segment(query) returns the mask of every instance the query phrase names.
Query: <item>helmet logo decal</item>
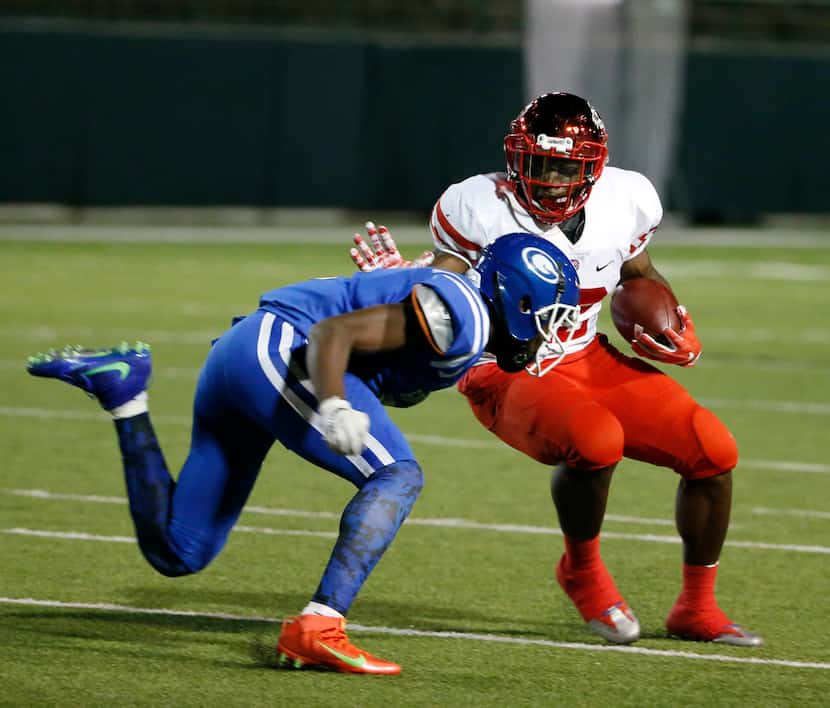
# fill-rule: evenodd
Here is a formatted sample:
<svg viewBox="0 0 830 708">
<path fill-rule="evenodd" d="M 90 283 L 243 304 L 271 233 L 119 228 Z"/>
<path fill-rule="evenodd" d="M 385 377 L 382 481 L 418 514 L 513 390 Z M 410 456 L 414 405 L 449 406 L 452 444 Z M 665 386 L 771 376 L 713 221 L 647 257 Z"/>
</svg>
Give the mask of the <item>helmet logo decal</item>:
<svg viewBox="0 0 830 708">
<path fill-rule="evenodd" d="M 534 247 L 526 247 L 522 252 L 522 258 L 529 271 L 547 283 L 555 284 L 559 284 L 559 269 L 553 259 L 541 249 Z"/>
<path fill-rule="evenodd" d="M 563 154 L 571 154 L 574 144 L 573 138 L 567 137 L 549 136 L 540 132 L 536 140 L 536 145 L 545 150 L 553 150 L 558 153 Z"/>
<path fill-rule="evenodd" d="M 604 131 L 605 129 L 604 123 L 600 116 L 596 110 L 592 105 L 591 108 L 591 115 L 594 122 L 600 129 Z"/>
</svg>

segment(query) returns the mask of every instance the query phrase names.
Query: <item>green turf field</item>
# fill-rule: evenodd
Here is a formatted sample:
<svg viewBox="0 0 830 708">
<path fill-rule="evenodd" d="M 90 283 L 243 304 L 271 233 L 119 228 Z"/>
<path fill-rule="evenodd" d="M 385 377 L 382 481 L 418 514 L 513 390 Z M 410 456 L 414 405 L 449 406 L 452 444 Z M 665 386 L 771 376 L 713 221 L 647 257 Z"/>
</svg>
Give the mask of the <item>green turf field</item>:
<svg viewBox="0 0 830 708">
<path fill-rule="evenodd" d="M 670 370 L 729 424 L 739 442 L 743 462 L 736 473 L 733 518 L 718 583 L 719 602 L 731 616 L 764 636 L 767 644 L 758 651 L 668 639 L 662 624 L 680 586 L 680 550 L 672 523 L 675 480 L 672 472 L 624 461 L 613 483 L 603 546 L 606 562 L 643 625 L 644 638 L 631 648 L 610 648 L 588 632 L 553 578 L 562 545 L 548 491 L 548 470 L 502 445 L 478 425 L 455 390 L 440 392 L 420 406 L 392 414 L 409 436 L 428 479 L 410 520 L 365 586 L 351 612 L 351 638 L 366 649 L 404 665 L 401 677 L 362 677 L 274 669 L 271 651 L 279 631 L 275 619 L 298 612 L 314 591 L 351 489 L 346 483 L 275 448 L 239 524 L 221 556 L 201 575 L 173 580 L 154 574 L 133 542 L 112 424 L 77 389 L 25 375 L 25 356 L 50 346 L 73 343 L 100 346 L 138 338 L 152 343 L 155 366 L 150 408 L 171 469 L 178 469 L 187 451 L 192 387 L 211 338 L 220 334 L 232 316 L 252 310 L 261 291 L 307 277 L 353 271 L 342 245 L 96 244 L 0 242 L 0 646 L 0 705 L 445 706 L 827 705 L 830 691 L 830 463 L 826 455 L 830 410 L 830 237 L 825 245 L 785 252 L 752 246 L 708 249 L 655 244 L 652 255 L 694 317 L 705 352 L 698 368 Z"/>
</svg>

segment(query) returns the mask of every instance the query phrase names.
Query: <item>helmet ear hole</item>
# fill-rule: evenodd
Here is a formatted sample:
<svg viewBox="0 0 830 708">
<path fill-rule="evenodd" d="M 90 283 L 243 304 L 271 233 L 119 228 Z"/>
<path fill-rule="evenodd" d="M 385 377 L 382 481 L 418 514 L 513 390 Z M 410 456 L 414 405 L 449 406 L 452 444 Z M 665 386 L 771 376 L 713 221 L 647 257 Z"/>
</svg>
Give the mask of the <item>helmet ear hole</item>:
<svg viewBox="0 0 830 708">
<path fill-rule="evenodd" d="M 519 309 L 521 313 L 526 314 L 531 313 L 531 301 L 529 296 L 525 294 L 519 301 Z"/>
</svg>

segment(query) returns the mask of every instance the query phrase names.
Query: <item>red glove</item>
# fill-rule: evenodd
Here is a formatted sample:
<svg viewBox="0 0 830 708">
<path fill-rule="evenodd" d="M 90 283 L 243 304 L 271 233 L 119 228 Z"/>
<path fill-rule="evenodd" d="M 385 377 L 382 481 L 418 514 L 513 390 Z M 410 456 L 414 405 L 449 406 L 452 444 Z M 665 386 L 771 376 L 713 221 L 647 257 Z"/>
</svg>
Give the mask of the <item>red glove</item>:
<svg viewBox="0 0 830 708">
<path fill-rule="evenodd" d="M 643 357 L 664 363 L 675 364 L 686 367 L 693 366 L 701 355 L 702 345 L 695 333 L 694 324 L 685 307 L 677 306 L 677 312 L 680 318 L 682 326 L 681 331 L 677 332 L 671 328 L 664 328 L 663 333 L 673 346 L 667 346 L 658 342 L 650 335 L 646 333 L 640 325 L 635 325 L 635 336 L 631 343 L 633 351 Z"/>
<path fill-rule="evenodd" d="M 354 242 L 356 246 L 350 249 L 351 258 L 360 271 L 367 272 L 379 269 L 415 267 L 425 267 L 431 265 L 434 259 L 434 252 L 426 251 L 412 261 L 403 258 L 389 232 L 385 226 L 376 227 L 373 222 L 366 222 L 367 233 L 372 243 L 371 249 L 359 233 L 354 235 Z"/>
</svg>

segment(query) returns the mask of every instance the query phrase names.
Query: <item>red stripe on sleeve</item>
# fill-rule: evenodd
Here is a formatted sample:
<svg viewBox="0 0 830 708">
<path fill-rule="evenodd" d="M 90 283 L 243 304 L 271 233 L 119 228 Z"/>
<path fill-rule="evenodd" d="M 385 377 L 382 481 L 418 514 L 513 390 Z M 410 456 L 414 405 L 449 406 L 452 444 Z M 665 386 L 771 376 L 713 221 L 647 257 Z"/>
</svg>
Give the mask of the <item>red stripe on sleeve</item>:
<svg viewBox="0 0 830 708">
<path fill-rule="evenodd" d="M 464 249 L 478 253 L 481 247 L 465 238 L 451 225 L 441 209 L 440 201 L 436 203 L 435 210 L 436 215 L 441 226 L 450 237 L 455 241 L 457 245 Z"/>
<path fill-rule="evenodd" d="M 430 228 L 435 240 L 439 242 L 445 246 L 449 245 L 446 240 L 435 227 L 433 223 L 430 223 Z"/>
</svg>

